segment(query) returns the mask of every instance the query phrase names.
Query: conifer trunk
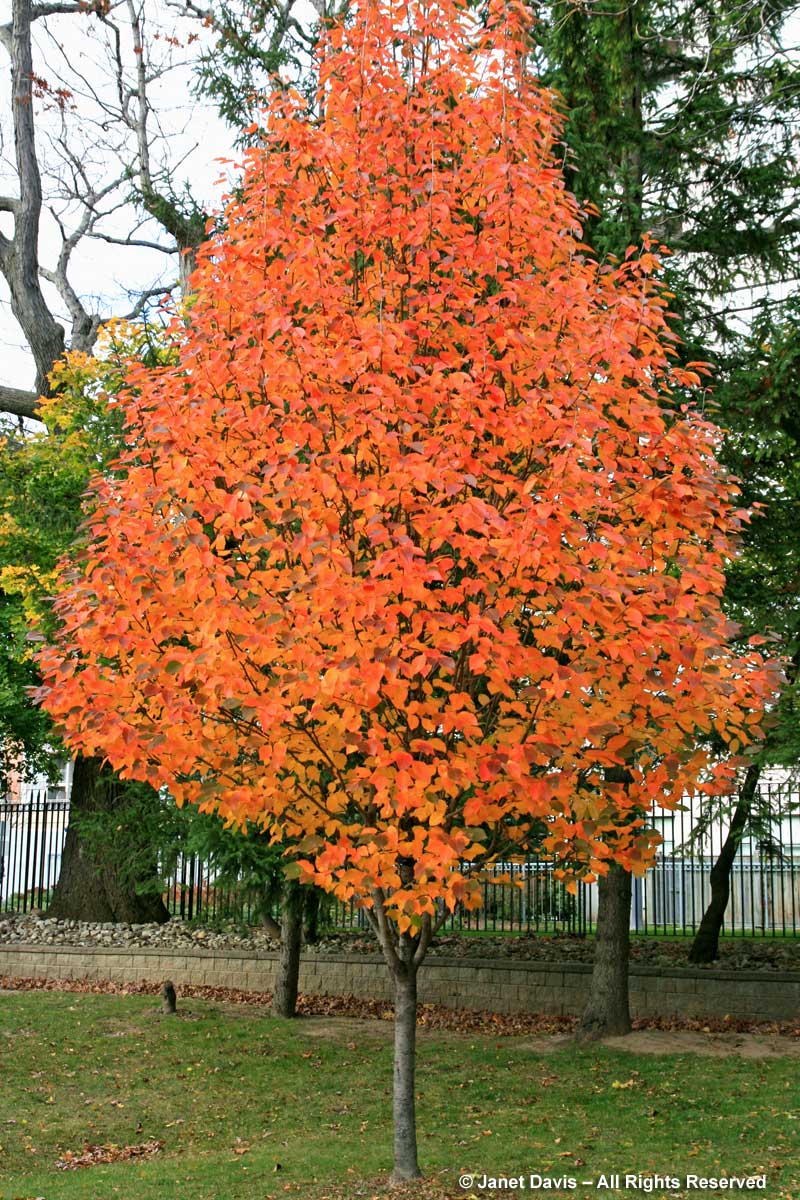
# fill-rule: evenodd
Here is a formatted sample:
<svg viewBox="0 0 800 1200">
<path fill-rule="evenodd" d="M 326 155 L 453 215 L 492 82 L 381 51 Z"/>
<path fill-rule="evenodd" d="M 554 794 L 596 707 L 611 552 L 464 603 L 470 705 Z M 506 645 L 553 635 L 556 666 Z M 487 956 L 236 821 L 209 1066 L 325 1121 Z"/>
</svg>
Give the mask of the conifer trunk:
<svg viewBox="0 0 800 1200">
<path fill-rule="evenodd" d="M 322 894 L 321 889 L 313 885 L 306 885 L 304 889 L 303 910 L 303 937 L 306 943 L 314 944 L 319 940 Z"/>
<path fill-rule="evenodd" d="M 47 914 L 49 918 L 70 919 L 88 922 L 141 923 L 162 923 L 169 920 L 169 913 L 157 888 L 139 890 L 145 880 L 131 880 L 126 863 L 116 864 L 106 850 L 94 848 L 90 837 L 84 837 L 81 830 L 81 816 L 93 817 L 100 813 L 112 815 L 119 802 L 119 782 L 114 773 L 97 759 L 78 756 L 75 763 L 70 799 L 70 818 L 62 856 L 60 873 Z M 154 853 L 153 872 L 155 877 L 156 866 Z"/>
</svg>

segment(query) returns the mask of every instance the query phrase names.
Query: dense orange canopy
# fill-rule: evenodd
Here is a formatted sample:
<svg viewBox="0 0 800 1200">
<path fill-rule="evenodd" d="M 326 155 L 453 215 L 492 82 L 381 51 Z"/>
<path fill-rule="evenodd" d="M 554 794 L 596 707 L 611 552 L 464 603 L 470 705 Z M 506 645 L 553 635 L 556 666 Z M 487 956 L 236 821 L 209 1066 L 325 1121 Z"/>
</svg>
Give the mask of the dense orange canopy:
<svg viewBox="0 0 800 1200">
<path fill-rule="evenodd" d="M 710 752 L 697 746 L 712 730 L 735 750 L 753 737 L 771 681 L 758 656 L 735 657 L 720 604 L 725 560 L 742 516 L 713 456 L 718 431 L 680 401 L 697 377 L 668 366 L 669 335 L 651 253 L 600 266 L 581 242 L 580 215 L 557 166 L 559 121 L 552 99 L 526 72 L 519 22 L 500 4 L 484 26 L 451 0 L 418 6 L 366 3 L 350 26 L 329 35 L 314 114 L 297 97 L 277 99 L 196 275 L 192 309 L 174 329 L 179 362 L 156 372 L 132 366 L 126 396 L 132 450 L 112 477 L 99 480 L 85 553 L 59 601 L 62 636 L 43 656 L 44 703 L 75 748 L 108 758 L 120 772 L 302 842 L 308 875 L 343 896 L 379 896 L 399 921 L 466 897 L 460 861 L 538 836 L 578 874 L 594 871 L 611 857 L 636 870 L 647 862 L 653 840 L 641 819 L 654 803 L 673 804 L 709 772 Z"/>
</svg>

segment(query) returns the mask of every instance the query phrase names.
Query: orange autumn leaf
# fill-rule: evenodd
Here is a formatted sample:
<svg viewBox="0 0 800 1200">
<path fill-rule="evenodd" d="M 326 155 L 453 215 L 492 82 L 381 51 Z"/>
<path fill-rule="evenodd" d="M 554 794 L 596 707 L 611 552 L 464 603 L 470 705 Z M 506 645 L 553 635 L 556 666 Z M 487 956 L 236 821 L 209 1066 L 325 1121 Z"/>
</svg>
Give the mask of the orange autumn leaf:
<svg viewBox="0 0 800 1200">
<path fill-rule="evenodd" d="M 71 746 L 238 823 L 257 819 L 279 839 L 304 840 L 302 878 L 369 905 L 377 894 L 402 929 L 435 906 L 480 902 L 461 861 L 505 856 L 536 838 L 563 860 L 563 878 L 596 874 L 611 858 L 639 871 L 656 843 L 641 819 L 655 804 L 672 805 L 714 771 L 699 733 L 745 744 L 776 684 L 758 653 L 734 655 L 721 605 L 725 562 L 734 552 L 736 490 L 714 461 L 718 431 L 687 404 L 694 375 L 669 367 L 670 334 L 650 248 L 619 263 L 597 263 L 581 240 L 579 211 L 558 170 L 560 120 L 552 99 L 530 76 L 513 5 L 483 26 L 449 0 L 419 10 L 413 31 L 398 7 L 366 3 L 350 25 L 330 31 L 313 112 L 299 96 L 280 94 L 264 115 L 262 140 L 245 154 L 242 182 L 199 260 L 193 305 L 171 329 L 178 364 L 153 371 L 131 362 L 125 396 L 131 451 L 96 487 L 84 558 L 63 578 L 60 637 L 41 655 L 43 701 Z"/>
</svg>

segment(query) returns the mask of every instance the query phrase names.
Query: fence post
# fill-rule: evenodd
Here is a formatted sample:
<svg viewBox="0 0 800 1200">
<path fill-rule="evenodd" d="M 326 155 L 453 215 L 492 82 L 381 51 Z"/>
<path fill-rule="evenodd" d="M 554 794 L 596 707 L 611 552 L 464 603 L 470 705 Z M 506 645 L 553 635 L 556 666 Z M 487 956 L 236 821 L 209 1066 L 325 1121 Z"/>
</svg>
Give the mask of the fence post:
<svg viewBox="0 0 800 1200">
<path fill-rule="evenodd" d="M 41 805 L 41 811 L 40 813 L 41 821 L 39 853 L 39 864 L 38 907 L 42 907 L 44 900 L 44 890 L 46 851 L 46 846 L 48 830 L 48 802 L 46 798 Z"/>
<path fill-rule="evenodd" d="M 641 877 L 637 876 L 632 876 L 632 897 L 630 923 L 630 929 L 635 932 L 639 933 L 642 929 L 643 889 L 643 881 Z"/>
</svg>

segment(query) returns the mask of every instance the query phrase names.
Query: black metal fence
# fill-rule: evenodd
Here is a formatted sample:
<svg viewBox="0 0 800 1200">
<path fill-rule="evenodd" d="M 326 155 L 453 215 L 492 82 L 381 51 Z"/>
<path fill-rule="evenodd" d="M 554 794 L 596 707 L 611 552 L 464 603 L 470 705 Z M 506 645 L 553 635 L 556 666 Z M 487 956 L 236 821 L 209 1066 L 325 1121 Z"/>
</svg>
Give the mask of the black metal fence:
<svg viewBox="0 0 800 1200">
<path fill-rule="evenodd" d="M 497 882 L 487 879 L 482 882 L 483 905 L 472 912 L 459 906 L 448 918 L 444 928 L 452 931 L 582 933 L 586 931 L 588 889 L 581 889 L 577 896 L 570 895 L 562 883 L 555 879 L 551 862 L 536 862 L 505 865 L 503 872 L 512 882 Z M 188 920 L 214 922 L 228 920 L 246 925 L 258 924 L 261 912 L 258 896 L 248 889 L 220 881 L 206 863 L 194 856 L 181 859 L 166 883 L 164 898 L 168 909 L 177 917 Z M 323 926 L 331 929 L 368 930 L 365 911 L 354 901 L 344 903 L 331 899 L 323 902 L 321 918 Z M 279 920 L 279 909 L 272 908 L 269 915 Z"/>
<path fill-rule="evenodd" d="M 723 928 L 725 936 L 797 936 L 800 932 L 800 789 L 795 772 L 773 771 L 763 775 L 749 819 L 741 835 L 730 876 L 730 895 Z M 653 820 L 664 840 L 655 865 L 642 880 L 634 880 L 631 926 L 640 933 L 679 934 L 694 933 L 711 898 L 710 873 L 727 836 L 731 816 L 724 810 L 709 813 L 708 797 L 688 798 L 681 809 L 668 813 L 663 811 Z"/>
<path fill-rule="evenodd" d="M 532 858 L 525 862 L 500 864 L 491 872 L 481 871 L 482 906 L 469 910 L 459 905 L 445 920 L 442 930 L 452 932 L 499 933 L 585 934 L 590 916 L 591 889 L 582 886 L 574 896 L 554 874 L 555 864 L 547 860 Z M 349 904 L 336 903 L 332 905 L 331 920 L 337 928 L 367 929 L 366 913 L 352 900 Z"/>
<path fill-rule="evenodd" d="M 731 876 L 731 894 L 723 931 L 727 936 L 797 936 L 800 932 L 800 792 L 795 781 L 785 779 L 762 783 L 758 808 L 740 840 Z M 727 834 L 729 819 L 722 811 L 709 819 L 706 801 L 695 800 L 673 813 L 663 813 L 653 820 L 665 840 L 655 865 L 643 879 L 634 879 L 631 927 L 640 934 L 689 934 L 695 931 L 710 897 L 709 873 Z M 524 863 L 504 864 L 482 881 L 483 906 L 471 912 L 457 907 L 444 928 L 450 931 L 582 934 L 592 929 L 596 915 L 596 887 L 582 887 L 572 896 L 554 874 L 554 863 L 535 857 Z M 24 804 L 0 803 L 0 912 L 23 912 L 45 907 L 58 878 L 69 815 L 68 802 L 48 800 L 41 792 Z M 259 897 L 242 883 L 223 883 L 211 864 L 186 854 L 163 880 L 165 902 L 176 918 L 210 922 L 228 920 L 252 925 L 259 919 Z M 366 929 L 366 914 L 355 904 L 329 901 L 324 910 L 325 923 L 334 928 Z"/>
<path fill-rule="evenodd" d="M 0 803 L 0 911 L 24 912 L 34 908 L 45 908 L 60 873 L 61 856 L 69 818 L 69 805 L 67 801 L 51 801 L 46 798 L 46 792 L 40 792 L 29 803 L 21 804 Z"/>
</svg>

